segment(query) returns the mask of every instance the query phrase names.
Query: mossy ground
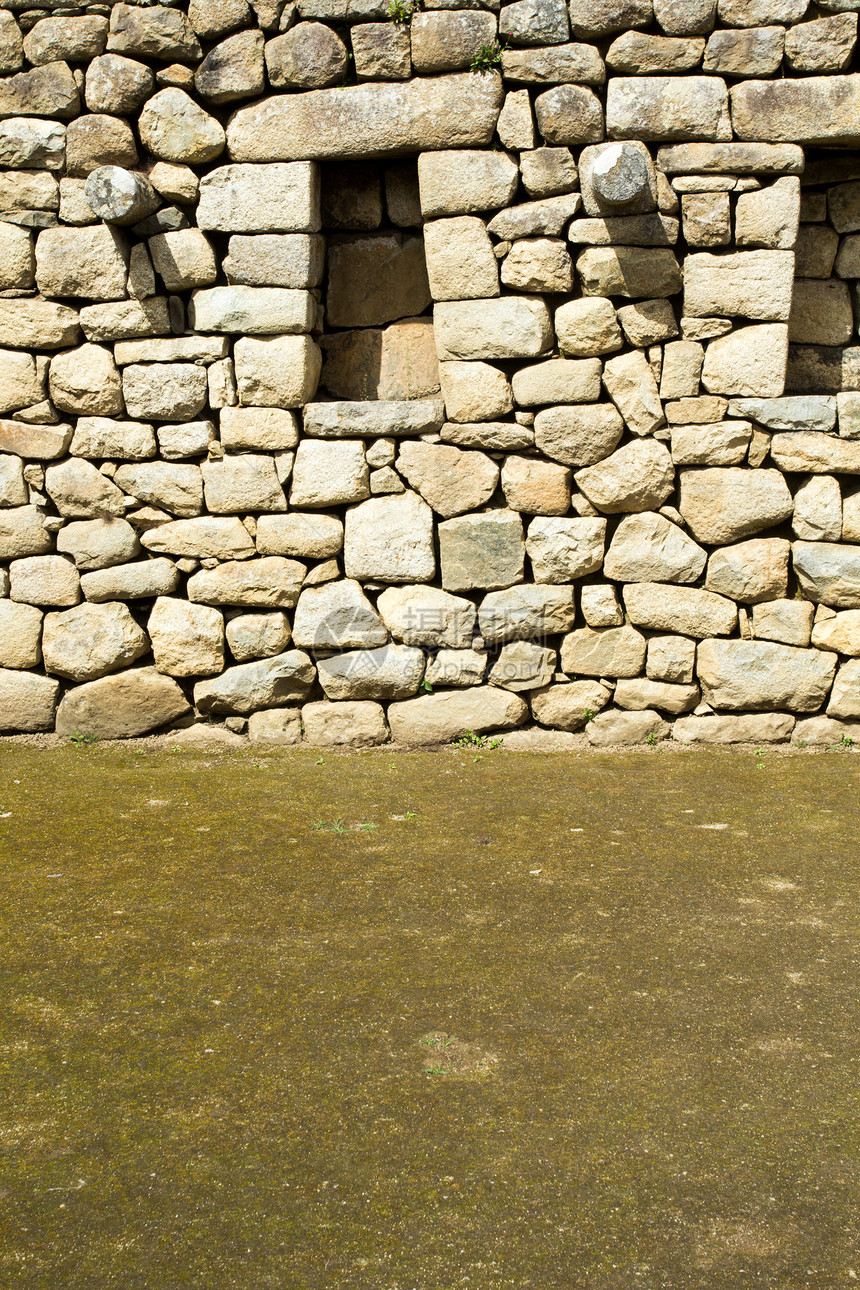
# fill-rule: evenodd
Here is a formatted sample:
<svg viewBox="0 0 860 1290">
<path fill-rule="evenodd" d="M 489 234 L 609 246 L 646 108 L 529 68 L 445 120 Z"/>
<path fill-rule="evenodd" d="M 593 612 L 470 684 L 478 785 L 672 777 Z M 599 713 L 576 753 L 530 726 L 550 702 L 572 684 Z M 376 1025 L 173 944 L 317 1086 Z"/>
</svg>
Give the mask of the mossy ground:
<svg viewBox="0 0 860 1290">
<path fill-rule="evenodd" d="M 851 1287 L 860 1277 L 860 1002 L 859 759 L 746 753 L 548 755 L 474 751 L 209 755 L 127 746 L 46 749 L 8 743 L 0 747 L 0 846 L 3 860 L 0 1168 L 0 1285 L 31 1290 L 493 1290 L 728 1290 Z"/>
</svg>

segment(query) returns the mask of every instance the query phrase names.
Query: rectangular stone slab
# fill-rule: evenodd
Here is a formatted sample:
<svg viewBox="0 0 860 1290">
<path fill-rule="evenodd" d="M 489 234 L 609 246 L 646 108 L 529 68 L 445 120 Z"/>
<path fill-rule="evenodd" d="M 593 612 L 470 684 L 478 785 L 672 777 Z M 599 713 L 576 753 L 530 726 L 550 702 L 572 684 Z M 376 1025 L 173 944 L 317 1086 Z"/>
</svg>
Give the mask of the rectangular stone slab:
<svg viewBox="0 0 860 1290">
<path fill-rule="evenodd" d="M 236 111 L 228 126 L 228 151 L 236 161 L 270 161 L 333 158 L 367 158 L 490 144 L 502 104 L 502 82 L 497 73 L 483 75 L 459 74 L 395 83 L 376 82 L 269 98 Z"/>
<path fill-rule="evenodd" d="M 750 81 L 734 86 L 731 91 L 731 110 L 734 132 L 742 140 L 784 141 L 802 144 L 826 144 L 834 142 L 857 144 L 860 140 L 860 74 L 779 80 Z"/>
<path fill-rule="evenodd" d="M 656 162 L 657 169 L 667 174 L 704 174 L 724 173 L 734 175 L 767 174 L 801 174 L 804 169 L 804 156 L 802 148 L 795 144 L 737 143 L 692 143 L 660 147 Z"/>
</svg>

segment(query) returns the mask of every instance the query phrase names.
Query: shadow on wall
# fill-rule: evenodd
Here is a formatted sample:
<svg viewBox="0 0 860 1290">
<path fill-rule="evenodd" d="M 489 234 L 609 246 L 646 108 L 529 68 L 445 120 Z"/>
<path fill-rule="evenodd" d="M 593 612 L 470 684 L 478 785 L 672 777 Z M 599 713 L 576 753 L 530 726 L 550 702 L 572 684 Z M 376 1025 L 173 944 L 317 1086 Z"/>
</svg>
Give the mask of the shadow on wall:
<svg viewBox="0 0 860 1290">
<path fill-rule="evenodd" d="M 432 321 L 432 302 L 426 269 L 416 159 L 386 165 L 370 162 L 328 164 L 322 167 L 322 219 L 327 245 L 327 277 L 324 285 L 325 331 L 321 339 L 325 358 L 320 390 L 332 396 L 351 400 L 412 399 L 438 393 L 440 385 Z"/>
</svg>

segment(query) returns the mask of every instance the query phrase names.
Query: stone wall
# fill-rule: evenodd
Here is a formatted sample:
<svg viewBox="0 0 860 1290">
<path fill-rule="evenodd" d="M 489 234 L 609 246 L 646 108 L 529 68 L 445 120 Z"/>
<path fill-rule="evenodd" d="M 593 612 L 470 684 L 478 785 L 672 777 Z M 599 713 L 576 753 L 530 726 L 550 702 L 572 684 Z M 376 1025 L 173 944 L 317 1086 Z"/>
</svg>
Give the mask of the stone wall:
<svg viewBox="0 0 860 1290">
<path fill-rule="evenodd" d="M 0 730 L 115 737 L 202 722 L 277 743 L 425 743 L 528 725 L 585 733 L 597 745 L 661 740 L 843 742 L 860 734 L 860 347 L 854 346 L 860 260 L 860 76 L 854 73 L 859 0 L 514 0 L 429 0 L 423 12 L 397 0 L 206 0 L 148 5 L 2 0 L 0 37 Z"/>
</svg>

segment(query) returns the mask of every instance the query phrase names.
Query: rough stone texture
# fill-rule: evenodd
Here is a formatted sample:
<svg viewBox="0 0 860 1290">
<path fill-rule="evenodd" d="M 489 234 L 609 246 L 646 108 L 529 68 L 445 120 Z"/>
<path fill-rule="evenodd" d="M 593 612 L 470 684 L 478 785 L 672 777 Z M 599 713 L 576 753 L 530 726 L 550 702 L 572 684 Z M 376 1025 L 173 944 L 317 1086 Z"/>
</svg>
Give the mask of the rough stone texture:
<svg viewBox="0 0 860 1290">
<path fill-rule="evenodd" d="M 653 511 L 623 518 L 614 534 L 606 555 L 604 570 L 606 577 L 623 582 L 665 582 L 694 583 L 700 578 L 707 559 L 706 552 L 680 528 L 661 515 Z"/>
<path fill-rule="evenodd" d="M 656 510 L 665 502 L 672 490 L 674 482 L 674 470 L 670 455 L 663 445 L 651 439 L 644 439 L 626 444 L 596 465 L 579 470 L 573 478 L 588 500 L 600 511 L 610 514 Z"/>
<path fill-rule="evenodd" d="M 243 405 L 290 408 L 299 407 L 309 402 L 315 394 L 322 365 L 320 349 L 308 335 L 258 338 L 241 338 L 234 346 L 235 375 L 240 401 Z"/>
<path fill-rule="evenodd" d="M 790 738 L 796 719 L 792 716 L 782 713 L 767 714 L 757 713 L 737 716 L 720 714 L 685 717 L 675 722 L 672 728 L 672 738 L 684 743 L 727 744 L 755 744 L 784 742 Z"/>
<path fill-rule="evenodd" d="M 802 590 L 810 600 L 837 609 L 860 609 L 860 546 L 825 542 L 809 542 L 799 541 L 792 544 L 792 561 Z"/>
<path fill-rule="evenodd" d="M 612 77 L 607 88 L 606 127 L 609 138 L 662 141 L 727 140 L 731 138 L 732 125 L 725 83 L 717 78 L 703 77 L 637 77 Z"/>
<path fill-rule="evenodd" d="M 565 406 L 544 409 L 535 416 L 535 445 L 548 456 L 568 466 L 582 468 L 603 460 L 616 448 L 623 434 L 623 422 L 614 408 L 606 403 L 581 406 Z"/>
<path fill-rule="evenodd" d="M 516 694 L 497 687 L 482 686 L 425 696 L 392 705 L 387 712 L 393 740 L 408 746 L 430 745 L 450 742 L 469 733 L 478 734 L 511 729 L 523 724 L 529 714 L 526 702 Z"/>
<path fill-rule="evenodd" d="M 248 736 L 251 743 L 289 746 L 301 743 L 302 733 L 302 722 L 300 709 L 295 708 L 274 708 L 250 714 L 248 721 Z"/>
<path fill-rule="evenodd" d="M 65 525 L 57 536 L 57 549 L 60 554 L 71 555 L 78 570 L 87 571 L 105 568 L 129 561 L 139 554 L 140 547 L 136 533 L 127 521 L 114 517 L 103 519 L 73 521 Z"/>
<path fill-rule="evenodd" d="M 59 613 L 49 613 L 45 616 L 42 635 L 42 649 L 46 672 L 76 682 L 91 681 L 129 665 L 149 651 L 148 636 L 134 620 L 126 606 L 117 602 L 100 604 L 85 603 Z"/>
<path fill-rule="evenodd" d="M 222 614 L 216 609 L 177 598 L 159 597 L 155 602 L 147 623 L 155 664 L 157 671 L 176 677 L 206 676 L 219 674 L 224 668 L 224 622 Z"/>
<path fill-rule="evenodd" d="M 105 226 L 77 229 L 52 228 L 41 231 L 36 244 L 36 282 L 44 296 L 72 297 L 110 301 L 123 299 L 126 294 L 127 262 L 127 246 L 122 233 Z"/>
<path fill-rule="evenodd" d="M 67 737 L 74 733 L 96 736 L 103 739 L 130 738 L 146 734 L 183 716 L 189 711 L 189 705 L 181 689 L 173 679 L 162 675 L 152 667 L 134 668 L 81 685 L 68 691 L 60 703 L 56 717 L 56 732 Z"/>
<path fill-rule="evenodd" d="M 540 515 L 564 515 L 570 506 L 571 471 L 566 467 L 529 458 L 511 455 L 507 458 L 501 472 L 501 483 L 507 504 L 511 510 Z"/>
<path fill-rule="evenodd" d="M 355 158 L 487 145 L 491 140 L 502 101 L 501 79 L 492 71 L 485 76 L 455 75 L 419 79 L 402 84 L 376 83 L 315 91 L 299 96 L 282 96 L 237 110 L 228 128 L 228 143 L 231 155 L 237 161 L 290 160 L 297 157 Z"/>
<path fill-rule="evenodd" d="M 589 627 L 576 629 L 563 638 L 561 653 L 561 666 L 564 671 L 575 676 L 581 674 L 600 677 L 632 677 L 641 673 L 645 660 L 646 640 L 634 627 L 624 626 L 596 629 Z"/>
<path fill-rule="evenodd" d="M 629 584 L 624 589 L 624 603 L 628 618 L 634 625 L 657 631 L 676 631 L 698 639 L 731 634 L 737 624 L 737 607 L 732 601 L 705 590 L 647 582 Z"/>
<path fill-rule="evenodd" d="M 270 84 L 277 89 L 299 89 L 308 90 L 321 89 L 341 82 L 347 70 L 348 58 L 346 47 L 334 31 L 319 22 L 302 22 L 282 35 L 266 43 L 265 58 Z"/>
<path fill-rule="evenodd" d="M 546 91 L 535 100 L 534 108 L 539 132 L 548 145 L 571 146 L 600 141 L 604 135 L 604 112 L 600 101 L 592 90 L 579 85 L 563 84 Z"/>
<path fill-rule="evenodd" d="M 397 458 L 397 469 L 409 483 L 431 506 L 436 513 L 446 518 L 479 508 L 492 497 L 499 480 L 499 467 L 484 454 L 475 452 L 464 452 L 453 446 L 407 441 L 402 446 Z"/>
<path fill-rule="evenodd" d="M 845 718 L 860 718 L 860 662 L 853 660 L 841 665 L 837 673 L 827 708 L 827 712 L 830 717 Z M 860 734 L 860 730 L 855 729 L 852 736 L 856 739 Z"/>
<path fill-rule="evenodd" d="M 743 542 L 714 551 L 709 559 L 705 585 L 707 589 L 741 602 L 751 604 L 784 598 L 787 592 L 790 545 L 786 539 L 768 538 Z"/>
<path fill-rule="evenodd" d="M 37 667 L 42 660 L 41 641 L 43 614 L 41 610 L 33 606 L 0 598 L 0 669 L 28 669 Z"/>
<path fill-rule="evenodd" d="M 623 709 L 631 711 L 639 711 L 655 709 L 675 715 L 691 711 L 699 702 L 700 693 L 698 685 L 684 684 L 673 684 L 651 679 L 638 678 L 619 680 L 613 696 L 616 704 Z"/>
<path fill-rule="evenodd" d="M 60 688 L 60 683 L 31 672 L 0 668 L 0 729 L 12 732 L 32 732 L 49 731 L 54 728 L 55 714 Z"/>
<path fill-rule="evenodd" d="M 600 713 L 586 728 L 586 734 L 590 743 L 597 747 L 628 746 L 665 739 L 669 735 L 671 728 L 660 716 L 657 712 L 648 710 L 632 712 L 612 710 Z"/>
<path fill-rule="evenodd" d="M 539 298 L 510 296 L 497 300 L 488 300 L 440 303 L 433 312 L 439 361 L 449 360 L 531 358 L 546 352 L 552 344 L 552 329 L 547 305 Z"/>
<path fill-rule="evenodd" d="M 308 655 L 297 648 L 268 659 L 239 665 L 229 668 L 218 676 L 196 683 L 194 687 L 194 699 L 196 707 L 202 714 L 233 715 L 246 716 L 257 710 L 282 706 L 286 702 L 300 702 L 306 697 L 315 676 L 315 668 Z"/>
<path fill-rule="evenodd" d="M 741 83 L 731 90 L 733 128 L 738 139 L 832 145 L 838 143 L 856 145 L 860 136 L 857 123 L 860 100 L 860 78 L 853 76 L 833 76 Z"/>
<path fill-rule="evenodd" d="M 431 299 L 421 239 L 400 232 L 389 234 L 361 234 L 353 236 L 342 235 L 330 241 L 328 254 L 330 279 L 327 297 L 327 316 L 331 325 L 340 327 L 373 326 L 421 313 Z"/>
<path fill-rule="evenodd" d="M 490 590 L 507 587 L 522 581 L 525 549 L 521 517 L 514 512 L 497 510 L 459 517 L 440 523 L 438 532 L 442 583 L 447 591 L 465 591 L 476 588 Z"/>
<path fill-rule="evenodd" d="M 84 573 L 81 577 L 81 588 L 86 599 L 94 603 L 131 599 L 146 599 L 175 592 L 179 585 L 180 577 L 178 568 L 172 561 L 164 558 L 156 558 L 115 565 Z"/>
<path fill-rule="evenodd" d="M 188 581 L 187 592 L 190 600 L 215 606 L 230 606 L 275 608 L 292 607 L 296 605 L 307 567 L 298 561 L 277 556 L 269 556 L 258 560 L 228 561 L 211 570 L 204 570 L 193 575 Z"/>
<path fill-rule="evenodd" d="M 684 276 L 684 312 L 686 316 L 705 317 L 714 314 L 740 315 L 747 318 L 765 320 L 787 320 L 791 308 L 794 271 L 794 260 L 791 252 L 754 250 L 719 256 L 704 253 L 688 256 L 685 263 Z"/>
<path fill-rule="evenodd" d="M 306 743 L 316 746 L 334 746 L 367 747 L 388 742 L 389 734 L 384 711 L 376 702 L 311 703 L 303 706 L 301 716 Z"/>
<path fill-rule="evenodd" d="M 591 247 L 581 253 L 577 260 L 576 268 L 582 284 L 583 294 L 591 296 L 658 297 L 666 297 L 677 294 L 681 289 L 682 283 L 680 267 L 673 251 L 667 248 L 622 247 Z"/>
<path fill-rule="evenodd" d="M 736 640 L 706 640 L 699 645 L 697 653 L 697 672 L 704 700 L 719 710 L 787 710 L 795 712 L 812 712 L 821 707 L 830 689 L 836 670 L 837 658 L 836 654 L 815 650 L 804 650 L 771 642 Z"/>
<path fill-rule="evenodd" d="M 658 387 L 651 368 L 642 352 L 638 350 L 609 360 L 604 364 L 603 381 L 607 391 L 629 430 L 636 435 L 648 435 L 665 423 Z"/>
<path fill-rule="evenodd" d="M 702 374 L 702 383 L 708 392 L 726 395 L 777 397 L 781 395 L 785 386 L 788 343 L 788 328 L 779 324 L 763 324 L 758 326 L 741 328 L 711 341 L 707 346 Z"/>
<path fill-rule="evenodd" d="M 681 472 L 679 509 L 686 523 L 698 541 L 713 545 L 722 545 L 736 541 L 786 520 L 792 514 L 793 502 L 785 480 L 780 472 L 768 469 L 753 471 L 736 468 L 712 468 L 701 470 L 688 469 Z"/>
<path fill-rule="evenodd" d="M 411 698 L 417 691 L 424 673 L 425 661 L 423 652 L 419 649 L 399 644 L 389 644 L 377 649 L 357 651 L 337 655 L 318 661 L 318 671 L 320 683 L 327 697 L 332 700 L 363 700 L 390 701 Z"/>
<path fill-rule="evenodd" d="M 573 624 L 575 617 L 574 591 L 571 586 L 544 586 L 536 584 L 527 584 L 509 589 L 490 592 L 481 602 L 478 619 L 481 634 L 485 642 L 493 644 L 516 640 L 541 639 L 568 630 Z"/>
</svg>

